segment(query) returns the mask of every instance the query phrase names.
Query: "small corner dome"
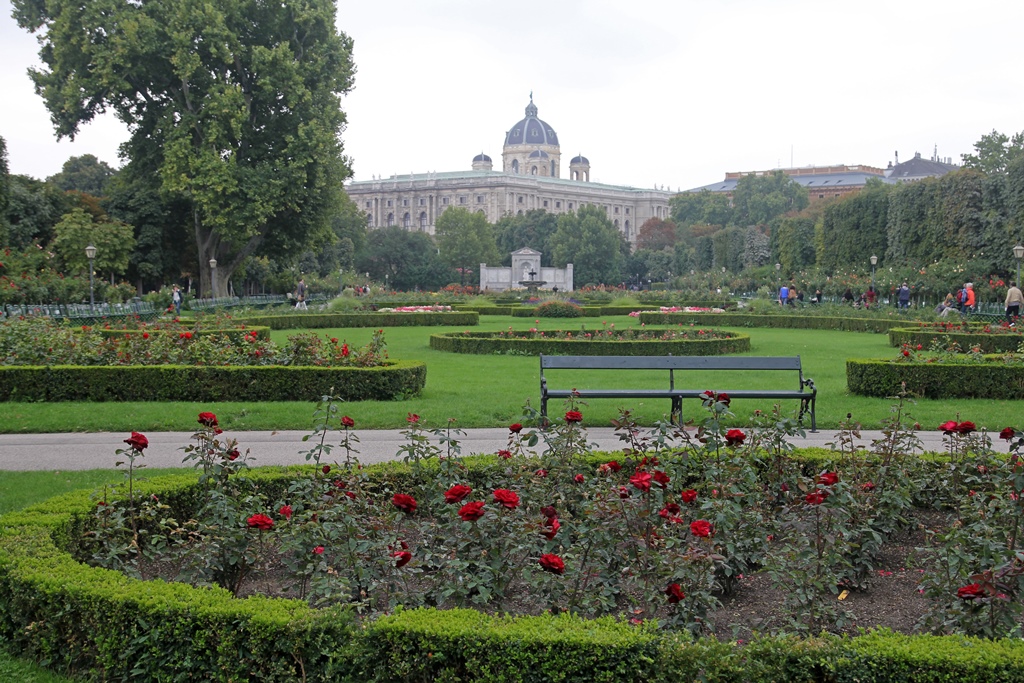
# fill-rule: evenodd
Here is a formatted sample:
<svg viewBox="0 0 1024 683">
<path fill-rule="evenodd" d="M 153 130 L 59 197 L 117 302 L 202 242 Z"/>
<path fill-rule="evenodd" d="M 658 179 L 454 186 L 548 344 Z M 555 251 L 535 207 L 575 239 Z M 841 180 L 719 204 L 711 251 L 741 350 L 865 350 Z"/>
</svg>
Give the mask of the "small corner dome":
<svg viewBox="0 0 1024 683">
<path fill-rule="evenodd" d="M 585 156 L 579 155 L 570 160 L 570 164 L 585 164 L 589 165 L 589 161 Z"/>
<path fill-rule="evenodd" d="M 482 153 L 475 156 L 472 161 L 475 162 L 490 162 L 493 160 L 487 155 Z"/>
<path fill-rule="evenodd" d="M 531 152 L 529 156 L 530 159 L 537 158 L 546 159 L 550 156 L 545 152 L 541 150 L 536 150 Z"/>
</svg>

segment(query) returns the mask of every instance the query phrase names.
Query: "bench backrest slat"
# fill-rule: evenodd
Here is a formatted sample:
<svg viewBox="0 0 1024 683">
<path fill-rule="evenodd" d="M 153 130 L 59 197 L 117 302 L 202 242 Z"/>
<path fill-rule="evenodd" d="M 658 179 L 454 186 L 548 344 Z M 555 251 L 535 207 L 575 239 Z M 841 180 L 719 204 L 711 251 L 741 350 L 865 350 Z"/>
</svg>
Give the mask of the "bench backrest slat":
<svg viewBox="0 0 1024 683">
<path fill-rule="evenodd" d="M 606 369 L 639 370 L 648 369 L 687 370 L 802 370 L 800 356 L 786 357 L 741 357 L 669 356 L 550 356 L 540 355 L 541 370 L 548 369 Z"/>
</svg>

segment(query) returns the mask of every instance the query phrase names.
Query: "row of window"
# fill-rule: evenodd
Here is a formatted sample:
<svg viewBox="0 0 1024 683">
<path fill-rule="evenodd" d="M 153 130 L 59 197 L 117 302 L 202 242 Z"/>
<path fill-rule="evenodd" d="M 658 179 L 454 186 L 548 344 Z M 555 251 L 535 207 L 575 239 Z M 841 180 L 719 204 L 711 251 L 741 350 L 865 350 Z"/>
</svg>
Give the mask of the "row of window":
<svg viewBox="0 0 1024 683">
<path fill-rule="evenodd" d="M 461 195 L 457 197 L 459 205 L 466 205 L 469 197 Z M 485 201 L 485 195 L 475 195 L 475 204 L 483 204 Z M 442 197 L 440 200 L 442 205 L 446 206 L 451 203 L 451 197 Z M 406 207 L 410 206 L 409 199 L 402 199 L 398 200 L 401 206 Z M 422 197 L 417 200 L 419 206 L 427 206 L 427 199 Z M 395 200 L 387 199 L 386 205 L 389 209 L 395 205 Z M 373 201 L 368 199 L 365 203 L 365 209 L 372 209 Z"/>
</svg>

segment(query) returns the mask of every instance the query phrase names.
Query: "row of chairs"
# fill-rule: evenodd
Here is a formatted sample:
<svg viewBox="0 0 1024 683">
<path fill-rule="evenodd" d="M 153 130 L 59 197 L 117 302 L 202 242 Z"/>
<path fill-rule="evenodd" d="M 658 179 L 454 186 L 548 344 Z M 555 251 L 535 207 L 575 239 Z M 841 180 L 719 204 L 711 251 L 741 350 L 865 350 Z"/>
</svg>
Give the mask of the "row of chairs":
<svg viewBox="0 0 1024 683">
<path fill-rule="evenodd" d="M 84 304 L 7 304 L 2 311 L 4 317 L 49 317 L 56 320 L 92 320 L 113 317 L 127 317 L 132 316 L 147 320 L 155 319 L 159 313 L 149 302 L 138 300 L 121 303 L 99 303 L 94 305 Z"/>
</svg>

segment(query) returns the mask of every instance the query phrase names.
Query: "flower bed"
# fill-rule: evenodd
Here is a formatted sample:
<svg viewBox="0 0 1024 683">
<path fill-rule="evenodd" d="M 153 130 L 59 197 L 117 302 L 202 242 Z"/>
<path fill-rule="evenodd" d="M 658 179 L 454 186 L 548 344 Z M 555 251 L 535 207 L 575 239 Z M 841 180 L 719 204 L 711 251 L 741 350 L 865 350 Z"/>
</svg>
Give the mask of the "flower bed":
<svg viewBox="0 0 1024 683">
<path fill-rule="evenodd" d="M 249 325 L 266 326 L 274 330 L 289 329 L 308 329 L 362 327 L 379 328 L 411 326 L 473 326 L 479 323 L 479 312 L 473 311 L 412 312 L 376 312 L 335 314 L 331 313 L 294 313 L 285 315 L 248 316 L 238 320 Z"/>
<path fill-rule="evenodd" d="M 834 317 L 822 315 L 788 315 L 784 314 L 762 315 L 738 312 L 730 312 L 710 314 L 702 313 L 653 313 L 641 312 L 639 319 L 642 323 L 649 325 L 660 325 L 691 324 L 745 327 L 784 328 L 795 329 L 819 329 L 884 333 L 894 327 L 906 327 L 907 321 L 898 317 L 888 318 L 878 318 L 866 317 L 860 318 Z"/>
<path fill-rule="evenodd" d="M 529 450 L 537 434 L 512 424 L 507 455 L 475 461 L 459 458 L 448 430 L 434 430 L 439 446 L 411 415 L 405 463 L 362 469 L 356 459 L 352 418 L 342 417 L 336 463 L 325 464 L 322 446 L 309 452 L 315 468 L 250 472 L 237 444 L 218 435 L 215 415 L 200 413 L 202 428 L 185 454 L 200 470 L 199 480 L 180 476 L 89 495 L 81 491 L 0 518 L 0 637 L 18 650 L 63 669 L 109 680 L 162 680 L 171 674 L 188 679 L 297 681 L 506 680 L 499 672 L 528 672 L 538 681 L 821 680 L 928 681 L 1019 680 L 1024 674 L 1024 644 L 1020 640 L 1020 571 L 1013 551 L 1021 509 L 1016 454 L 1024 444 L 1020 431 L 1004 430 L 1016 453 L 1010 461 L 989 452 L 968 422 L 948 423 L 949 457 L 938 463 L 899 450 L 907 434 L 894 424 L 895 437 L 872 458 L 846 451 L 804 460 L 773 448 L 780 418 L 768 415 L 749 433 L 716 426 L 729 401 L 712 396 L 700 438 L 641 435 L 624 415 L 621 428 L 630 451 L 614 461 L 588 452 L 582 414 L 571 406 L 540 456 Z M 919 585 L 929 605 L 922 629 L 994 638 L 911 636 L 878 630 L 855 638 L 818 635 L 823 631 L 854 631 L 847 604 L 835 598 L 842 585 L 871 591 L 876 554 L 913 503 L 955 509 L 959 524 L 935 531 Z M 711 626 L 703 617 L 722 591 L 738 590 L 741 574 L 767 572 L 790 618 L 760 630 L 808 633 L 811 639 L 759 636 L 748 644 L 701 638 Z M 105 567 L 141 574 L 152 552 L 182 553 L 172 567 L 236 592 L 274 565 L 288 574 L 298 600 L 232 599 L 230 590 L 135 580 Z M 149 542 L 171 518 L 203 520 L 175 543 Z M 148 441 L 134 432 L 117 456 L 138 466 Z M 544 615 L 501 617 L 511 602 Z M 434 603 L 476 607 L 440 611 L 419 606 Z M 358 612 L 390 614 L 357 624 Z M 581 615 L 622 614 L 621 618 L 581 619 Z"/>
<path fill-rule="evenodd" d="M 726 309 L 720 308 L 700 307 L 686 306 L 688 307 L 669 306 L 671 307 L 662 306 L 658 311 L 650 310 L 635 310 L 628 313 L 629 317 L 639 317 L 644 313 L 664 314 L 669 313 L 724 313 Z"/>
<path fill-rule="evenodd" d="M 435 334 L 430 336 L 430 348 L 456 353 L 489 354 L 498 353 L 528 355 L 618 355 L 636 356 L 649 355 L 682 355 L 701 356 L 739 353 L 750 350 L 750 336 L 707 328 L 676 328 L 664 330 L 646 329 L 628 329 L 616 330 L 613 326 L 598 329 L 562 330 L 511 330 L 500 332 L 470 332 Z"/>
<path fill-rule="evenodd" d="M 938 322 L 927 324 L 923 323 L 916 327 L 907 327 L 893 328 L 889 330 L 890 345 L 901 348 L 905 344 L 914 347 L 920 345 L 924 348 L 936 347 L 953 351 L 967 351 L 973 349 L 985 354 L 1008 353 L 1017 352 L 1024 341 L 1024 333 L 1017 328 L 1006 325 L 971 325 Z"/>
<path fill-rule="evenodd" d="M 386 307 L 377 309 L 377 312 L 384 313 L 394 312 L 409 313 L 449 312 L 452 311 L 452 307 L 448 305 L 418 305 L 416 306 Z"/>
</svg>

